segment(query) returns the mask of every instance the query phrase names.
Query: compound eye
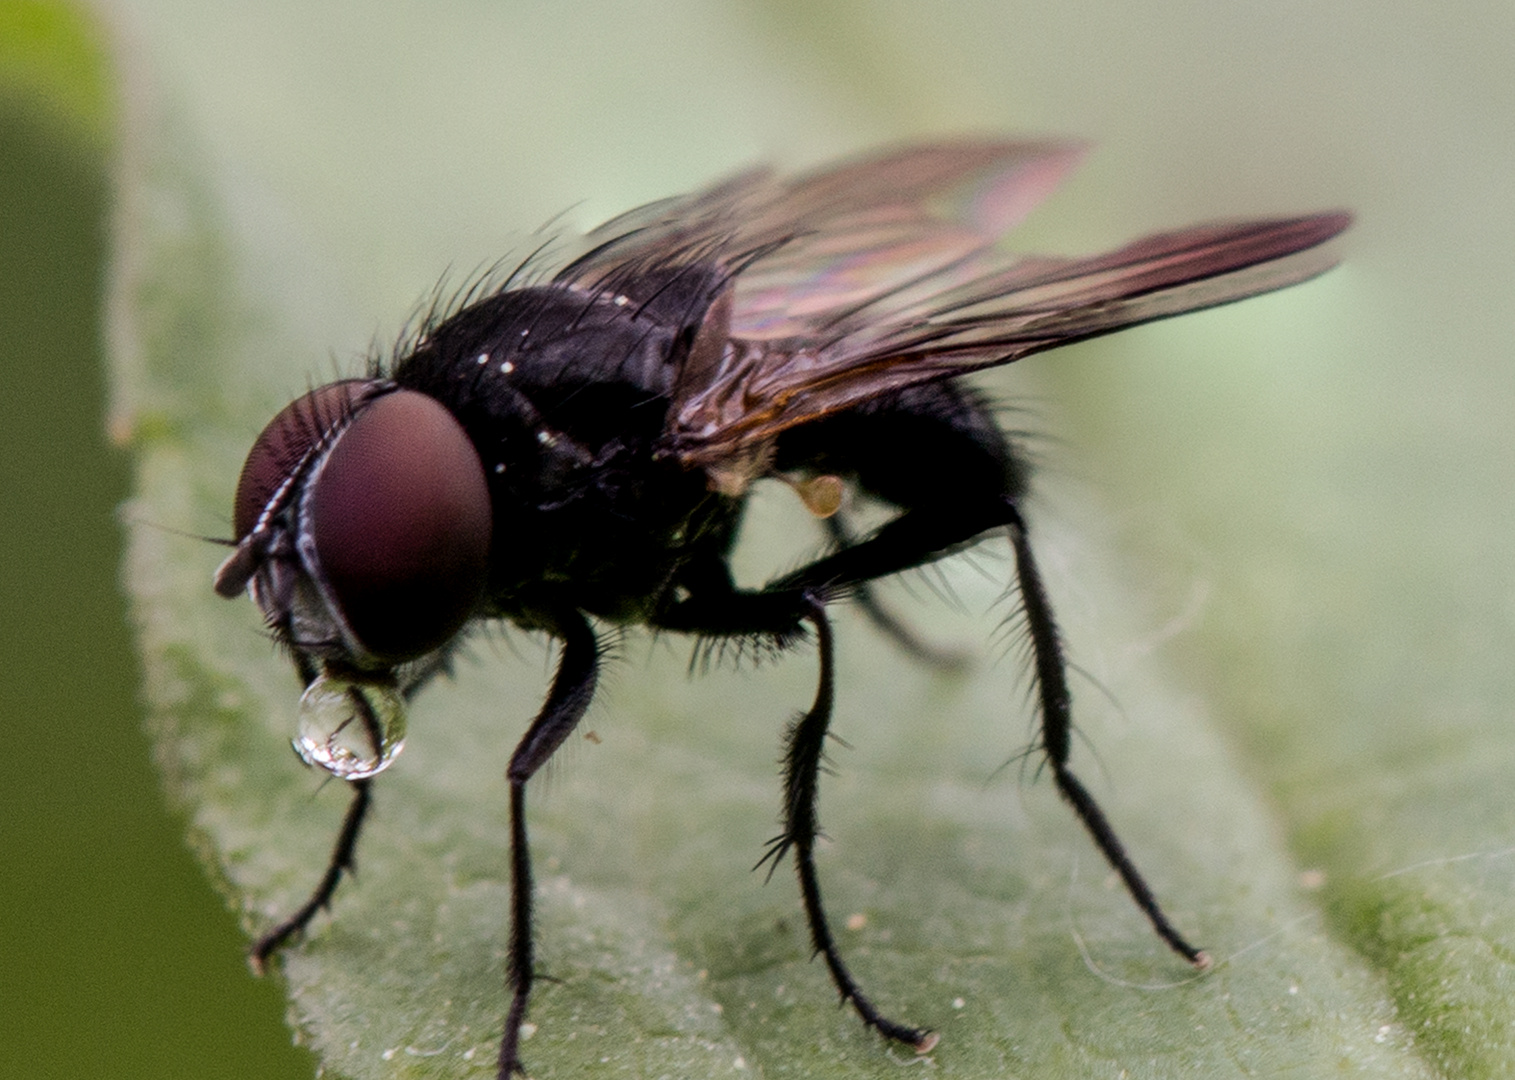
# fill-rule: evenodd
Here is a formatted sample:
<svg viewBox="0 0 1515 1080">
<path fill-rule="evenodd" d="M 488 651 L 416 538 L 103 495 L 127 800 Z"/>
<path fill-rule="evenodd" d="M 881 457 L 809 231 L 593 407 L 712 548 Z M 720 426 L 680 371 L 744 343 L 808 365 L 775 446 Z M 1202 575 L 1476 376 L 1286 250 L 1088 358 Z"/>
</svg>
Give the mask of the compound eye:
<svg viewBox="0 0 1515 1080">
<path fill-rule="evenodd" d="M 278 492 L 289 485 L 310 453 L 343 423 L 363 396 L 369 393 L 374 384 L 367 380 L 352 379 L 329 384 L 308 393 L 290 403 L 267 424 L 249 452 L 240 475 L 235 497 L 233 521 L 236 539 L 240 541 L 251 532 Z"/>
<path fill-rule="evenodd" d="M 486 582 L 492 527 L 491 502 L 482 466 L 470 439 L 450 412 L 434 399 L 415 391 L 397 390 L 364 404 L 332 446 L 309 495 L 309 522 L 324 583 L 355 639 L 373 659 L 392 664 L 414 659 L 448 642 L 473 612 Z"/>
</svg>

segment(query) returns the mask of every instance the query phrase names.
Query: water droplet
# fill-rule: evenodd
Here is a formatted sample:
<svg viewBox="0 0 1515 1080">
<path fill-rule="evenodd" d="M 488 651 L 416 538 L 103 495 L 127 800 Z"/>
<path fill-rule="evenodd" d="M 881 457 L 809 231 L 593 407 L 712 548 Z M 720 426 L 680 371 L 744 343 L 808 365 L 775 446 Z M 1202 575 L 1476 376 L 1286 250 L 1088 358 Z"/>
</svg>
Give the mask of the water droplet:
<svg viewBox="0 0 1515 1080">
<path fill-rule="evenodd" d="M 318 766 L 343 779 L 353 780 L 371 777 L 386 768 L 402 750 L 405 734 L 405 705 L 394 685 L 322 674 L 302 694 L 295 750 L 307 764 Z"/>
</svg>

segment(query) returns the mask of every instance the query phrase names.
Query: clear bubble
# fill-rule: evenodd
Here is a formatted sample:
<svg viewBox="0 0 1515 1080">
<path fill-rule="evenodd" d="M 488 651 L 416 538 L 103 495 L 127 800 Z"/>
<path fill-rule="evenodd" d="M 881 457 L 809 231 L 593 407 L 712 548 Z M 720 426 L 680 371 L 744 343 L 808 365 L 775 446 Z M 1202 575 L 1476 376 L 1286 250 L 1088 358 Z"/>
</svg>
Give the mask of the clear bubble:
<svg viewBox="0 0 1515 1080">
<path fill-rule="evenodd" d="M 306 690 L 301 698 L 297 736 L 293 741 L 294 749 L 307 764 L 318 766 L 345 780 L 358 780 L 375 775 L 387 767 L 403 748 L 406 722 L 404 701 L 392 684 L 356 680 L 323 673 Z"/>
</svg>

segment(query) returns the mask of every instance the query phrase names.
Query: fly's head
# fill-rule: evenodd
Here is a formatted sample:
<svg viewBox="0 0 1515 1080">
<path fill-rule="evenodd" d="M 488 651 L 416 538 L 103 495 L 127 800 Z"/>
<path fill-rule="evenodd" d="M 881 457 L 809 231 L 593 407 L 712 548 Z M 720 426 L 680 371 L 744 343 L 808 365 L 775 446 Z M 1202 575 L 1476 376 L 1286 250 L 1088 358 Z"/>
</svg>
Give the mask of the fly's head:
<svg viewBox="0 0 1515 1080">
<path fill-rule="evenodd" d="M 476 611 L 487 581 L 493 524 L 490 496 L 478 454 L 462 426 L 439 401 L 380 379 L 353 379 L 318 387 L 285 407 L 265 428 L 252 447 L 239 479 L 234 508 L 235 550 L 216 572 L 215 589 L 227 598 L 248 590 L 306 681 L 295 748 L 305 760 L 348 780 L 372 776 L 390 763 L 403 744 L 405 674 L 446 648 Z"/>
</svg>

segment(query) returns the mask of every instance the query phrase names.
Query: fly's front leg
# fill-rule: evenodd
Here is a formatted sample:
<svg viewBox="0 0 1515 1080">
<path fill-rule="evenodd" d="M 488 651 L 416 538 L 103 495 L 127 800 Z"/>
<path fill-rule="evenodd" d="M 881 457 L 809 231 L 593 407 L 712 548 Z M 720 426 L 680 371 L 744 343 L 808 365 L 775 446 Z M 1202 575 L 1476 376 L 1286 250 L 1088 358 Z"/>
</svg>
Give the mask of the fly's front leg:
<svg viewBox="0 0 1515 1080">
<path fill-rule="evenodd" d="M 367 813 L 370 807 L 372 778 L 351 780 L 352 798 L 322 879 L 305 903 L 285 920 L 261 936 L 250 950 L 249 961 L 255 972 L 262 975 L 270 958 L 292 939 L 302 933 L 319 910 L 329 906 L 332 897 L 343 876 L 353 873 L 357 842 Z"/>
<path fill-rule="evenodd" d="M 351 876 L 354 870 L 357 843 L 372 801 L 372 776 L 351 780 L 352 797 L 322 878 L 305 903 L 287 918 L 261 936 L 249 951 L 249 961 L 255 973 L 262 974 L 266 969 L 269 959 L 290 941 L 304 932 L 310 922 L 319 911 L 329 907 L 336 889 L 344 876 Z M 376 756 L 384 739 L 381 722 L 374 714 L 367 696 L 352 689 L 348 696 L 355 716 L 362 724 Z M 307 688 L 318 678 L 318 669 L 306 655 L 297 654 L 297 671 Z"/>
<path fill-rule="evenodd" d="M 527 781 L 557 750 L 579 722 L 592 699 L 597 679 L 599 644 L 585 617 L 577 611 L 560 613 L 552 630 L 564 643 L 550 692 L 537 716 L 515 750 L 506 773 L 510 788 L 511 862 L 511 931 L 506 974 L 511 995 L 498 1061 L 498 1080 L 508 1080 L 515 1073 L 525 1074 L 518 1055 L 521 1026 L 525 1018 L 533 979 L 532 896 L 533 884 L 525 814 L 525 790 Z"/>
<path fill-rule="evenodd" d="M 249 962 L 256 973 L 263 974 L 270 958 L 304 930 L 319 911 L 330 906 L 331 900 L 343 877 L 354 874 L 357 843 L 372 802 L 372 777 L 351 780 L 352 797 L 322 878 L 306 902 L 286 919 L 260 937 L 249 952 Z M 411 674 L 400 693 L 407 702 L 425 685 L 438 675 L 450 673 L 455 644 L 450 644 L 431 656 Z M 362 722 L 377 755 L 384 738 L 379 719 L 373 715 L 366 696 L 354 693 L 351 697 L 355 716 Z M 320 675 L 320 669 L 308 655 L 299 652 L 296 656 L 296 671 L 307 689 Z"/>
</svg>

